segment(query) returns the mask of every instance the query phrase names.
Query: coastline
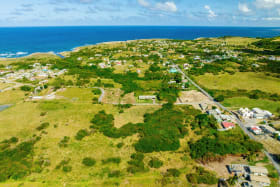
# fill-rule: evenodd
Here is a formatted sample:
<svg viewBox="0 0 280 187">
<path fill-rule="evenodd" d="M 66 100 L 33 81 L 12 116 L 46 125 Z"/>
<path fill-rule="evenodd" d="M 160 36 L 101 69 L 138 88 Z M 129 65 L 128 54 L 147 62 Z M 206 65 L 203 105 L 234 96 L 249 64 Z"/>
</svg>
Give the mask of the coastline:
<svg viewBox="0 0 280 187">
<path fill-rule="evenodd" d="M 1 58 L 0 56 L 0 62 L 3 61 L 17 60 L 20 59 L 36 57 L 44 57 L 55 56 L 61 58 L 67 57 L 68 54 L 73 52 L 77 52 L 82 49 L 85 48 L 86 48 L 99 45 L 108 45 L 115 44 L 132 42 L 139 41 L 143 41 L 160 40 L 173 40 L 171 39 L 159 38 L 156 38 L 152 39 L 140 39 L 130 40 L 118 41 L 114 41 L 102 42 L 94 44 L 88 44 L 72 48 L 72 50 L 59 52 L 58 53 L 52 52 L 37 52 L 29 54 L 25 56 L 10 58 Z"/>
</svg>

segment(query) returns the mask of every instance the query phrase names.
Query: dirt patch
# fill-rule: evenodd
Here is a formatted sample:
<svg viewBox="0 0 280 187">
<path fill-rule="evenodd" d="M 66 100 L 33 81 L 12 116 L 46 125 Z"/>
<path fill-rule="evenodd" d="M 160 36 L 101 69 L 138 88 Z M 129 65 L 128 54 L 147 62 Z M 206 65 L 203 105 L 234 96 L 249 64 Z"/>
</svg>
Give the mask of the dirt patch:
<svg viewBox="0 0 280 187">
<path fill-rule="evenodd" d="M 219 162 L 213 162 L 203 165 L 202 166 L 211 171 L 217 172 L 216 173 L 218 177 L 226 178 L 226 179 L 230 177 L 231 175 L 228 171 L 227 167 L 225 166 L 232 164 L 247 164 L 247 161 L 245 160 L 241 157 L 227 156 L 223 161 Z"/>
<path fill-rule="evenodd" d="M 190 104 L 194 106 L 194 107 L 200 109 L 199 104 L 205 104 L 209 106 L 207 107 L 210 107 L 214 105 L 213 101 L 212 101 L 206 96 L 200 92 L 196 91 L 197 90 L 193 90 L 191 91 L 185 91 L 181 92 L 179 97 L 176 102 L 177 104 L 182 103 Z"/>
<path fill-rule="evenodd" d="M 131 93 L 127 94 L 122 98 L 121 103 L 122 104 L 135 104 L 136 103 L 136 99 L 134 95 L 134 93 Z"/>
<path fill-rule="evenodd" d="M 119 103 L 122 92 L 121 90 L 116 88 L 111 88 L 113 89 L 105 89 L 105 94 L 103 99 L 102 102 L 106 104 L 117 104 Z"/>
</svg>

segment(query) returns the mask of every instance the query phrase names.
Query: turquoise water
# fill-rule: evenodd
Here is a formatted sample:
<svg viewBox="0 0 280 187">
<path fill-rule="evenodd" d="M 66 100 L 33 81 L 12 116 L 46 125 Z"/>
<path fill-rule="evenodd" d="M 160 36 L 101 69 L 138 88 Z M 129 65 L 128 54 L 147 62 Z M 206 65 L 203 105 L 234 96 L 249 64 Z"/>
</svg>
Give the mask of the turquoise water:
<svg viewBox="0 0 280 187">
<path fill-rule="evenodd" d="M 12 105 L 0 105 L 0 112 L 10 107 Z"/>
<path fill-rule="evenodd" d="M 85 45 L 111 41 L 121 41 L 139 39 L 164 38 L 173 39 L 194 39 L 200 37 L 238 36 L 257 37 L 272 37 L 280 35 L 280 28 L 248 27 L 194 27 L 172 26 L 93 26 L 89 27 L 28 27 L 6 28 L 0 28 L 0 57 L 7 58 L 25 56 L 35 52 L 53 52 L 57 53 L 71 50 L 76 47 Z"/>
</svg>

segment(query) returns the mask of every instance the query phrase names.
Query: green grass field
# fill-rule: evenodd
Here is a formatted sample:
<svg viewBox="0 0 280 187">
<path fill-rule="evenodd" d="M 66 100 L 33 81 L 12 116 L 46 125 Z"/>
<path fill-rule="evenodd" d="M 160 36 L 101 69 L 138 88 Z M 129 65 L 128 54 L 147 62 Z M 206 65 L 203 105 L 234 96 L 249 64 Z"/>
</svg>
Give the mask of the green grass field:
<svg viewBox="0 0 280 187">
<path fill-rule="evenodd" d="M 200 76 L 195 77 L 196 82 L 197 82 L 201 85 L 209 89 L 228 90 L 235 90 L 239 89 L 250 90 L 257 90 L 257 89 L 265 92 L 276 93 L 280 94 L 280 79 L 278 78 L 267 76 L 263 73 L 243 72 L 238 72 L 233 75 L 227 74 L 218 74 L 220 75 L 207 74 Z"/>
<path fill-rule="evenodd" d="M 133 145 L 138 139 L 138 134 L 125 138 L 113 139 L 96 132 L 80 141 L 76 140 L 75 136 L 78 131 L 82 129 L 89 129 L 90 121 L 97 112 L 103 110 L 114 115 L 116 121 L 115 126 L 119 127 L 129 122 L 134 123 L 143 122 L 143 115 L 157 110 L 161 106 L 134 106 L 128 109 L 124 109 L 124 113 L 120 114 L 117 106 L 102 104 L 92 104 L 91 100 L 94 96 L 90 89 L 70 88 L 58 93 L 63 96 L 66 98 L 51 101 L 25 102 L 17 102 L 9 109 L 0 112 L 0 141 L 9 138 L 13 136 L 18 137 L 20 141 L 24 141 L 30 138 L 35 134 L 41 134 L 41 140 L 36 145 L 34 149 L 34 160 L 42 158 L 50 160 L 50 165 L 40 173 L 33 172 L 23 180 L 18 181 L 10 180 L 0 185 L 1 186 L 16 186 L 24 184 L 24 186 L 84 186 L 103 185 L 114 186 L 117 184 L 125 185 L 157 186 L 158 182 L 162 177 L 160 171 L 165 172 L 167 168 L 177 168 L 184 172 L 190 171 L 195 162 L 191 159 L 184 161 L 179 158 L 184 157 L 184 152 L 162 152 L 145 154 L 145 158 L 144 162 L 147 167 L 149 160 L 155 156 L 164 162 L 164 167 L 159 170 L 151 169 L 144 173 L 138 173 L 134 175 L 128 174 L 126 170 L 128 166 L 127 162 L 130 160 L 130 155 L 135 152 Z M 72 168 L 71 172 L 67 173 L 54 168 L 65 158 L 71 158 L 69 164 Z M 106 164 L 102 164 L 102 160 L 111 157 L 121 157 L 121 164 L 116 164 L 112 163 Z M 91 157 L 96 160 L 96 164 L 92 167 L 87 167 L 82 164 L 82 160 L 86 157 Z M 44 130 L 44 134 L 35 129 L 44 122 L 49 122 L 50 126 Z M 67 147 L 59 147 L 59 143 L 65 136 L 70 137 Z M 121 176 L 117 178 L 113 177 L 108 177 L 108 173 L 115 170 L 121 170 Z M 189 186 L 183 174 L 179 178 L 173 179 L 181 182 L 185 186 Z M 190 137 L 186 137 L 180 141 L 184 145 Z M 119 142 L 125 144 L 120 148 L 116 147 Z M 179 151 L 183 151 L 186 147 L 182 146 Z"/>
<path fill-rule="evenodd" d="M 274 113 L 276 112 L 279 107 L 280 109 L 280 102 L 276 102 L 268 100 L 264 100 L 258 99 L 259 100 L 251 99 L 250 99 L 246 97 L 236 97 L 234 98 L 229 98 L 224 100 L 223 103 L 226 107 L 231 107 L 235 108 L 246 107 L 251 108 L 258 107 L 265 110 L 268 110 Z"/>
</svg>

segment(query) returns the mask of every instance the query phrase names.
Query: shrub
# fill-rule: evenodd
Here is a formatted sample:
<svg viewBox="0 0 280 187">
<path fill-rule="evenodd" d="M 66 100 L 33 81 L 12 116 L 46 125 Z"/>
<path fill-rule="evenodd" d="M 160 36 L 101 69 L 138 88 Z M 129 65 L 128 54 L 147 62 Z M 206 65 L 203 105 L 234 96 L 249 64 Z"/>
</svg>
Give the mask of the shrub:
<svg viewBox="0 0 280 187">
<path fill-rule="evenodd" d="M 172 168 L 168 169 L 167 170 L 167 176 L 179 177 L 181 173 L 178 169 Z"/>
<path fill-rule="evenodd" d="M 65 172 L 71 172 L 72 171 L 72 167 L 67 165 L 65 167 L 64 165 L 62 170 Z"/>
<path fill-rule="evenodd" d="M 217 183 L 217 179 L 215 175 L 212 173 L 208 171 L 204 170 L 205 169 L 201 167 L 197 167 L 195 168 L 196 172 L 191 174 L 187 174 L 186 177 L 189 182 L 193 184 L 215 184 Z"/>
<path fill-rule="evenodd" d="M 96 88 L 97 89 L 93 89 L 92 92 L 94 95 L 101 95 L 102 94 L 101 90 Z"/>
<path fill-rule="evenodd" d="M 40 131 L 47 128 L 47 126 L 48 128 L 50 124 L 48 122 L 44 122 L 46 123 L 42 123 L 39 127 L 35 128 L 39 131 Z"/>
<path fill-rule="evenodd" d="M 60 146 L 58 147 L 67 147 L 68 146 L 67 142 L 68 143 L 70 139 L 70 137 L 64 136 L 64 138 L 60 141 L 58 145 Z"/>
<path fill-rule="evenodd" d="M 88 157 L 87 157 L 83 159 L 82 163 L 86 166 L 91 167 L 89 166 L 94 166 L 96 164 L 96 160 L 92 158 Z"/>
<path fill-rule="evenodd" d="M 124 145 L 124 143 L 120 142 L 122 143 L 118 143 L 117 146 L 117 148 L 122 148 Z"/>
<path fill-rule="evenodd" d="M 27 85 L 23 85 L 25 86 L 21 86 L 20 89 L 23 91 L 28 92 L 32 90 L 32 87 Z"/>
<path fill-rule="evenodd" d="M 77 140 L 82 140 L 82 139 L 90 134 L 86 129 L 81 129 L 83 130 L 79 130 L 76 135 L 75 138 Z"/>
<path fill-rule="evenodd" d="M 46 112 L 42 112 L 41 111 L 40 116 L 44 116 L 48 113 Z"/>
<path fill-rule="evenodd" d="M 102 164 L 106 164 L 111 163 L 119 164 L 121 162 L 121 158 L 119 157 L 112 157 L 104 160 L 102 160 Z"/>
<path fill-rule="evenodd" d="M 163 164 L 163 162 L 157 158 L 153 158 L 148 162 L 150 163 L 148 163 L 151 168 L 160 168 Z"/>
<path fill-rule="evenodd" d="M 121 176 L 121 172 L 118 170 L 114 170 L 116 171 L 113 171 L 109 173 L 108 172 L 108 177 L 112 178 L 113 177 L 120 177 Z"/>
<path fill-rule="evenodd" d="M 63 167 L 68 165 L 71 160 L 70 158 L 66 158 L 64 159 L 57 165 L 55 169 L 59 169 L 63 168 Z"/>
</svg>

